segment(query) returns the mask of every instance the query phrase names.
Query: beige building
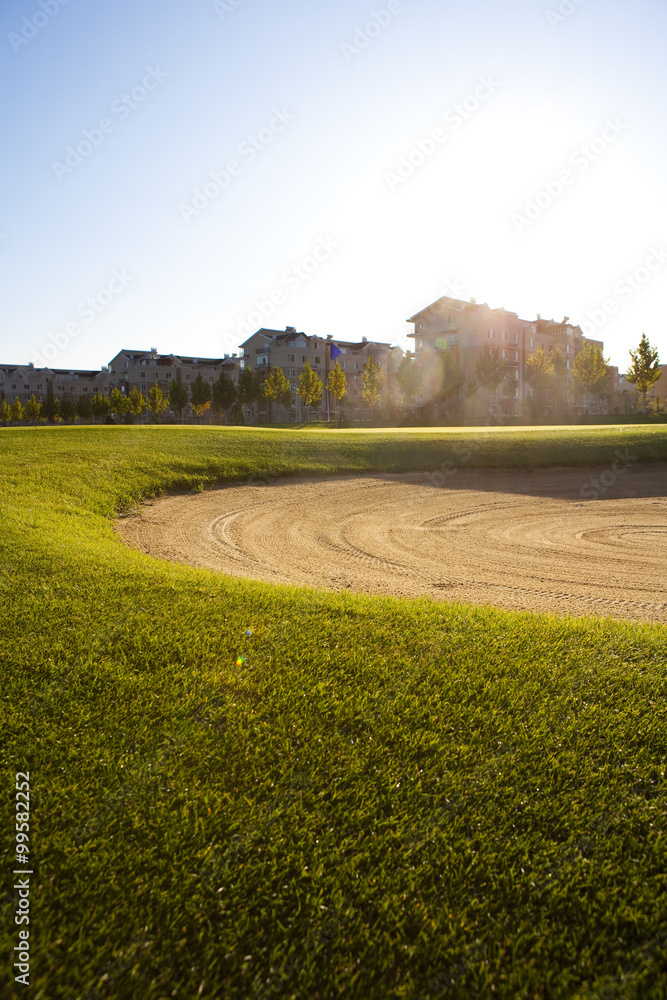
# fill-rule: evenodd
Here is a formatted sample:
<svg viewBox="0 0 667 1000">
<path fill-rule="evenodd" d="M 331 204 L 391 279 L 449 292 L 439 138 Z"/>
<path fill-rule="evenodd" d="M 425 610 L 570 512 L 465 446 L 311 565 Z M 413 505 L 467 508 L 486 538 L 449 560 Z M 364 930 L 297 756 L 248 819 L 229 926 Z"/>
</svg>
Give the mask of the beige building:
<svg viewBox="0 0 667 1000">
<path fill-rule="evenodd" d="M 560 350 L 565 364 L 562 392 L 556 400 L 545 401 L 544 408 L 547 416 L 584 412 L 588 401 L 584 398 L 572 375 L 573 361 L 586 342 L 603 347 L 602 341 L 586 341 L 580 327 L 572 325 L 567 316 L 560 322 L 542 319 L 539 314 L 535 320 L 525 320 L 503 308 L 493 310 L 486 304 L 444 297 L 408 319 L 415 331 L 407 336 L 414 338 L 416 362 L 422 369 L 423 381 L 418 403 L 433 405 L 435 417 L 453 413 L 458 407 L 467 405 L 466 394 L 462 388 L 447 393 L 447 382 L 459 369 L 467 379 L 473 378 L 477 362 L 487 345 L 496 347 L 508 366 L 508 376 L 495 392 L 486 393 L 485 405 L 489 414 L 498 417 L 519 417 L 528 410 L 533 391 L 526 377 L 526 359 L 541 347 L 546 354 Z"/>
<path fill-rule="evenodd" d="M 264 402 L 259 417 L 269 421 L 284 417 L 299 422 L 306 418 L 305 408 L 296 393 L 299 377 L 308 361 L 324 385 L 321 408 L 309 414 L 313 419 L 322 420 L 333 419 L 336 411 L 336 401 L 326 389 L 329 372 L 334 368 L 337 360 L 346 377 L 347 387 L 347 398 L 343 400 L 343 407 L 352 417 L 363 418 L 368 417 L 368 408 L 362 396 L 362 373 L 370 355 L 384 369 L 385 377 L 382 405 L 386 406 L 395 396 L 394 374 L 403 354 L 402 350 L 387 343 L 370 341 L 365 337 L 359 342 L 334 341 L 331 335 L 324 338 L 299 332 L 291 326 L 284 331 L 260 329 L 240 346 L 242 367 L 250 366 L 263 381 L 272 369 L 279 368 L 283 371 L 295 396 L 295 407 L 291 414 L 277 413 L 275 405 L 271 406 Z M 340 353 L 334 361 L 331 356 L 333 345 Z"/>
<path fill-rule="evenodd" d="M 0 365 L 0 398 L 10 403 L 17 398 L 24 406 L 34 394 L 38 402 L 45 402 L 48 395 L 60 399 L 66 395 L 76 402 L 83 396 L 88 396 L 91 400 L 97 392 L 108 397 L 112 378 L 106 368 L 97 371 L 44 368 L 37 369 L 30 365 Z"/>
<path fill-rule="evenodd" d="M 136 388 L 145 398 L 152 387 L 157 385 L 166 397 L 172 381 L 177 381 L 189 392 L 193 383 L 199 374 L 210 385 L 217 381 L 221 373 L 225 373 L 237 385 L 240 370 L 237 354 L 220 358 L 203 358 L 196 356 L 179 356 L 172 354 L 159 354 L 155 347 L 148 351 L 121 350 L 108 364 L 112 387 L 118 387 L 126 396 Z M 190 417 L 193 413 L 188 405 L 184 409 L 184 417 Z"/>
</svg>

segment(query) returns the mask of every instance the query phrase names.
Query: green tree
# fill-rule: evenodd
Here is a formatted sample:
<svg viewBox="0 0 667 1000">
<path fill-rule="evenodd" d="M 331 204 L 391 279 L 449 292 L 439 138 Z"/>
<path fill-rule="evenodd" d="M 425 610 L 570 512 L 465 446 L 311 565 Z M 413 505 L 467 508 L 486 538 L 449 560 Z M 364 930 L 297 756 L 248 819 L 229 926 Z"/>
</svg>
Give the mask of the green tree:
<svg viewBox="0 0 667 1000">
<path fill-rule="evenodd" d="M 189 403 L 189 396 L 186 389 L 175 378 L 170 384 L 167 396 L 168 404 L 172 411 L 182 417 L 184 407 Z"/>
<path fill-rule="evenodd" d="M 42 406 L 42 415 L 46 418 L 49 423 L 54 422 L 59 422 L 60 418 L 60 403 L 57 397 L 50 394 L 48 394 Z"/>
<path fill-rule="evenodd" d="M 273 369 L 269 374 L 266 379 L 263 387 L 264 395 L 267 399 L 277 402 L 275 403 L 287 410 L 294 404 L 294 398 L 290 384 L 282 369 L 278 367 Z"/>
<path fill-rule="evenodd" d="M 607 386 L 609 377 L 608 359 L 604 359 L 601 348 L 587 341 L 575 358 L 573 364 L 573 374 L 578 383 L 590 394 L 599 399 Z"/>
<path fill-rule="evenodd" d="M 526 380 L 531 386 L 533 393 L 533 409 L 536 416 L 544 412 L 548 395 L 553 387 L 555 370 L 552 358 L 546 355 L 541 345 L 537 351 L 526 359 Z"/>
<path fill-rule="evenodd" d="M 109 396 L 110 412 L 118 417 L 121 417 L 128 412 L 128 398 L 116 387 L 114 387 Z"/>
<path fill-rule="evenodd" d="M 153 385 L 147 395 L 146 404 L 147 408 L 156 420 L 163 414 L 167 406 L 167 402 L 161 389 L 157 385 Z"/>
<path fill-rule="evenodd" d="M 209 383 L 204 382 L 202 375 L 198 374 L 192 385 L 190 397 L 190 403 L 193 411 L 197 417 L 201 417 L 204 412 L 209 409 L 212 394 L 211 387 Z"/>
<path fill-rule="evenodd" d="M 0 420 L 5 427 L 12 418 L 11 413 L 11 407 L 4 398 L 0 404 Z"/>
<path fill-rule="evenodd" d="M 320 404 L 322 399 L 323 384 L 320 378 L 312 368 L 309 361 L 306 361 L 303 371 L 299 374 L 297 393 L 307 410 Z"/>
<path fill-rule="evenodd" d="M 362 374 L 362 396 L 371 409 L 372 415 L 376 406 L 380 403 L 382 396 L 382 389 L 384 382 L 384 371 L 381 365 L 375 362 L 372 355 L 369 355 L 368 360 L 364 366 Z"/>
<path fill-rule="evenodd" d="M 22 404 L 18 398 L 13 400 L 10 408 L 11 412 L 11 417 L 13 421 L 20 422 L 24 417 L 24 410 Z"/>
<path fill-rule="evenodd" d="M 646 414 L 646 400 L 647 394 L 660 377 L 661 371 L 658 353 L 658 349 L 651 346 L 645 334 L 643 333 L 640 343 L 636 351 L 629 350 L 632 362 L 625 376 L 626 380 L 635 386 L 642 397 L 642 412 Z"/>
<path fill-rule="evenodd" d="M 91 402 L 91 407 L 94 418 L 99 418 L 106 417 L 110 411 L 110 400 L 97 390 Z"/>
<path fill-rule="evenodd" d="M 486 403 L 487 414 L 489 410 L 489 401 L 488 396 L 497 392 L 498 387 L 507 377 L 509 369 L 508 363 L 502 356 L 497 346 L 486 344 L 477 359 L 475 369 L 475 388 L 481 388 L 487 394 Z"/>
<path fill-rule="evenodd" d="M 79 418 L 86 421 L 90 421 L 92 413 L 92 406 L 91 401 L 87 395 L 82 394 L 76 404 L 76 411 Z"/>
<path fill-rule="evenodd" d="M 76 403 L 69 395 L 64 394 L 60 402 L 60 417 L 65 422 L 70 422 L 76 417 Z"/>
<path fill-rule="evenodd" d="M 37 401 L 33 393 L 27 404 L 26 409 L 26 417 L 34 426 L 41 415 L 41 403 Z"/>
<path fill-rule="evenodd" d="M 403 399 L 405 409 L 408 410 L 411 402 L 415 397 L 421 386 L 423 377 L 421 367 L 416 365 L 416 361 L 412 353 L 408 351 L 399 364 L 395 376 L 396 382 Z"/>
<path fill-rule="evenodd" d="M 327 381 L 327 389 L 336 400 L 336 422 L 338 427 L 340 414 L 340 403 L 347 393 L 347 387 L 346 378 L 337 360 L 334 367 L 329 373 Z"/>
<path fill-rule="evenodd" d="M 218 379 L 213 383 L 212 390 L 212 408 L 217 413 L 227 413 L 237 400 L 237 389 L 232 379 L 226 373 L 221 372 Z"/>
<path fill-rule="evenodd" d="M 132 418 L 137 418 L 141 416 L 144 411 L 146 404 L 143 394 L 135 387 L 132 390 L 126 400 L 126 412 L 129 413 Z"/>
<path fill-rule="evenodd" d="M 253 412 L 255 405 L 262 395 L 262 386 L 258 376 L 252 370 L 250 366 L 245 366 L 239 377 L 238 392 L 238 399 L 241 404 L 249 406 Z"/>
</svg>

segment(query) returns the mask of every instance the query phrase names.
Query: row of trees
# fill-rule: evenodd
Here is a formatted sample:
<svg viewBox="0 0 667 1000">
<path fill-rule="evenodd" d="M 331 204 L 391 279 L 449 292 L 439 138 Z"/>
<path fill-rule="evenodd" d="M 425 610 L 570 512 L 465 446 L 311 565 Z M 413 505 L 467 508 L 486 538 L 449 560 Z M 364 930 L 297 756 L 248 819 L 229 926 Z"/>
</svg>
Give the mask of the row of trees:
<svg viewBox="0 0 667 1000">
<path fill-rule="evenodd" d="M 477 360 L 475 371 L 467 376 L 457 363 L 445 356 L 438 390 L 433 401 L 440 402 L 459 397 L 462 389 L 469 399 L 482 391 L 488 394 L 495 394 L 502 384 L 508 395 L 514 395 L 517 383 L 509 364 L 495 345 L 486 345 Z M 567 362 L 563 354 L 559 349 L 546 354 L 541 346 L 534 354 L 527 358 L 525 378 L 533 390 L 535 416 L 540 416 L 551 402 L 555 416 L 565 403 Z M 587 343 L 573 360 L 572 373 L 577 384 L 599 402 L 611 391 L 609 359 L 604 358 L 600 347 Z M 625 377 L 642 396 L 642 411 L 646 412 L 647 394 L 660 377 L 661 373 L 657 348 L 653 348 L 644 334 L 636 351 L 630 351 L 631 363 Z M 396 381 L 407 410 L 422 385 L 422 371 L 408 351 L 396 371 Z"/>
<path fill-rule="evenodd" d="M 166 396 L 158 386 L 153 386 L 145 396 L 135 387 L 127 396 L 115 387 L 107 398 L 98 392 L 91 398 L 83 396 L 76 401 L 66 395 L 61 398 L 49 396 L 42 403 L 33 396 L 24 406 L 19 400 L 0 403 L 0 422 L 4 424 L 26 420 L 33 424 L 51 422 L 71 422 L 76 418 L 101 421 L 110 418 L 136 420 L 146 411 L 157 422 L 168 407 L 181 418 L 185 407 L 189 404 L 198 419 L 209 409 L 233 423 L 243 423 L 243 406 L 253 409 L 264 399 L 274 402 L 288 412 L 295 406 L 295 396 L 282 369 L 274 368 L 263 383 L 248 366 L 241 373 L 237 385 L 223 372 L 212 385 L 198 375 L 189 392 L 177 381 L 172 381 Z M 296 391 L 308 413 L 321 405 L 324 383 L 307 361 L 299 377 Z M 373 410 L 381 401 L 384 376 L 383 368 L 370 356 L 361 375 L 363 398 Z M 347 394 L 346 377 L 337 362 L 327 379 L 327 388 L 336 401 L 336 418 L 339 419 L 341 404 Z"/>
</svg>

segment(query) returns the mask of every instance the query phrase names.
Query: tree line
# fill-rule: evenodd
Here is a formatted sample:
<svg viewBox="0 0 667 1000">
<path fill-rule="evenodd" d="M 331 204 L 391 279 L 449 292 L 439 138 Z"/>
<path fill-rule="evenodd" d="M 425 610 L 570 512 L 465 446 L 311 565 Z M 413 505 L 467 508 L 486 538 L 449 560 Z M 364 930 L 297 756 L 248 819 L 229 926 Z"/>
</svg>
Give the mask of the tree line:
<svg viewBox="0 0 667 1000">
<path fill-rule="evenodd" d="M 115 419 L 133 422 L 146 413 L 157 423 L 168 408 L 182 420 L 184 408 L 189 405 L 197 419 L 209 410 L 233 424 L 244 423 L 243 408 L 247 406 L 254 412 L 262 400 L 271 401 L 289 413 L 295 407 L 295 395 L 301 399 L 307 413 L 311 414 L 321 405 L 324 383 L 307 361 L 299 377 L 295 394 L 281 367 L 272 369 L 264 381 L 248 366 L 241 371 L 237 385 L 225 372 L 212 384 L 204 381 L 200 373 L 193 382 L 190 393 L 179 381 L 173 380 L 166 395 L 158 386 L 152 386 L 145 397 L 136 387 L 127 396 L 115 387 L 107 397 L 98 391 L 91 397 L 83 395 L 76 401 L 66 394 L 61 397 L 49 396 L 40 402 L 33 396 L 24 406 L 18 398 L 10 404 L 4 399 L 0 404 L 0 422 L 4 425 L 26 421 L 32 424 L 70 422 L 77 418 L 85 421 Z M 363 398 L 373 410 L 381 402 L 384 379 L 384 369 L 370 356 L 361 374 Z M 345 375 L 337 361 L 334 369 L 329 373 L 326 386 L 336 401 L 336 420 L 340 419 L 340 407 L 348 392 Z"/>
</svg>

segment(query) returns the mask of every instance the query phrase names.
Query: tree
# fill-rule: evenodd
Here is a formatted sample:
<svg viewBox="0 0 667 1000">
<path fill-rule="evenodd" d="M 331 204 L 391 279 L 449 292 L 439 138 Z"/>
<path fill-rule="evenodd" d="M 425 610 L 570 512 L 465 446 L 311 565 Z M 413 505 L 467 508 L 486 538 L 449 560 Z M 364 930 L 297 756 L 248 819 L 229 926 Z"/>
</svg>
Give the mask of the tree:
<svg viewBox="0 0 667 1000">
<path fill-rule="evenodd" d="M 131 415 L 129 416 L 138 418 L 143 413 L 146 403 L 142 393 L 135 387 L 132 390 L 126 400 L 126 412 Z"/>
<path fill-rule="evenodd" d="M 407 352 L 400 362 L 396 371 L 395 378 L 400 392 L 403 398 L 404 405 L 407 411 L 411 403 L 421 386 L 423 377 L 421 367 L 417 366 L 415 359 L 411 352 Z"/>
<path fill-rule="evenodd" d="M 497 346 L 486 344 L 477 359 L 475 370 L 476 386 L 486 391 L 487 395 L 487 411 L 488 409 L 488 394 L 495 394 L 499 385 L 506 379 L 509 367 L 507 361 L 503 358 Z"/>
<path fill-rule="evenodd" d="M 128 412 L 128 398 L 116 387 L 112 389 L 109 399 L 109 404 L 110 412 L 121 418 L 121 416 Z"/>
<path fill-rule="evenodd" d="M 183 408 L 189 403 L 189 396 L 185 388 L 175 379 L 171 381 L 167 397 L 169 407 L 182 418 Z"/>
<path fill-rule="evenodd" d="M 73 420 L 76 414 L 76 405 L 74 400 L 69 395 L 64 394 L 60 402 L 60 416 L 63 421 L 66 422 Z"/>
<path fill-rule="evenodd" d="M 294 404 L 294 398 L 289 381 L 281 368 L 275 368 L 268 375 L 264 383 L 264 394 L 267 399 L 272 400 L 287 410 Z"/>
<path fill-rule="evenodd" d="M 252 370 L 250 366 L 245 366 L 239 377 L 238 392 L 238 400 L 241 404 L 249 406 L 252 409 L 254 405 L 262 396 L 262 387 L 258 376 Z"/>
<path fill-rule="evenodd" d="M 12 419 L 11 409 L 10 406 L 4 398 L 0 404 L 0 420 L 5 428 L 8 422 Z"/>
<path fill-rule="evenodd" d="M 92 413 L 92 406 L 91 401 L 87 395 L 81 395 L 76 405 L 77 416 L 86 421 L 90 420 Z"/>
<path fill-rule="evenodd" d="M 364 367 L 362 374 L 362 396 L 371 409 L 372 414 L 375 407 L 380 403 L 382 396 L 382 389 L 384 382 L 384 371 L 382 366 L 375 362 L 372 355 L 369 356 L 368 360 Z"/>
<path fill-rule="evenodd" d="M 339 417 L 340 403 L 347 393 L 347 385 L 345 376 L 337 360 L 334 369 L 329 372 L 327 383 L 327 389 L 334 397 L 336 401 L 336 422 L 338 427 Z"/>
<path fill-rule="evenodd" d="M 13 400 L 10 408 L 12 421 L 20 422 L 24 417 L 24 413 L 23 406 L 18 398 Z"/>
<path fill-rule="evenodd" d="M 42 415 L 46 418 L 48 422 L 58 422 L 60 419 L 60 404 L 58 398 L 50 394 L 48 394 L 42 406 Z"/>
<path fill-rule="evenodd" d="M 297 394 L 302 400 L 306 408 L 312 407 L 320 404 L 322 399 L 323 383 L 317 374 L 312 368 L 309 361 L 306 361 L 304 369 L 299 376 L 298 383 Z"/>
<path fill-rule="evenodd" d="M 41 403 L 37 401 L 33 393 L 27 404 L 26 409 L 26 417 L 34 426 L 41 415 Z"/>
<path fill-rule="evenodd" d="M 197 417 L 201 417 L 205 410 L 209 409 L 212 393 L 210 384 L 203 381 L 202 374 L 198 374 L 192 385 L 190 397 L 190 403 L 193 411 Z"/>
<path fill-rule="evenodd" d="M 599 399 L 607 385 L 609 376 L 608 359 L 603 358 L 602 349 L 587 341 L 575 358 L 573 364 L 573 373 L 574 377 L 586 391 Z"/>
<path fill-rule="evenodd" d="M 163 413 L 167 406 L 167 402 L 161 389 L 157 385 L 153 385 L 147 395 L 146 405 L 148 410 L 152 413 L 155 419 L 158 419 Z"/>
<path fill-rule="evenodd" d="M 222 372 L 219 377 L 212 387 L 212 408 L 217 413 L 225 413 L 235 404 L 237 397 L 237 389 L 232 379 L 226 373 Z"/>
<path fill-rule="evenodd" d="M 637 390 L 642 394 L 642 412 L 646 414 L 646 395 L 661 376 L 661 371 L 658 354 L 658 349 L 651 346 L 644 332 L 640 343 L 636 351 L 629 350 L 632 362 L 625 376 L 626 380 L 632 384 L 636 385 Z"/>
<path fill-rule="evenodd" d="M 544 401 L 552 387 L 555 372 L 553 360 L 545 354 L 541 345 L 537 351 L 526 359 L 526 380 L 531 386 L 533 393 L 533 406 L 535 414 L 538 415 L 545 405 Z"/>
<path fill-rule="evenodd" d="M 91 408 L 94 418 L 101 418 L 107 416 L 110 410 L 110 400 L 98 391 L 97 390 L 91 402 Z"/>
</svg>

